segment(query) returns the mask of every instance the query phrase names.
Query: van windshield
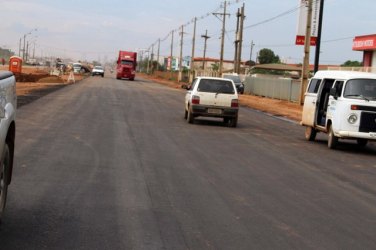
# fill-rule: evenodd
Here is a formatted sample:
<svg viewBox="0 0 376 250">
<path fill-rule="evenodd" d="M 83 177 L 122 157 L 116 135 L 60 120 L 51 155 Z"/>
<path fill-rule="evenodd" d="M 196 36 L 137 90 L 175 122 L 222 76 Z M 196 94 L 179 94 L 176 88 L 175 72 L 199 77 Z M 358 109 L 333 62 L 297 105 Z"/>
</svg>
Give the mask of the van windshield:
<svg viewBox="0 0 376 250">
<path fill-rule="evenodd" d="M 344 97 L 348 98 L 352 98 L 359 99 L 357 98 L 366 99 L 376 99 L 376 79 L 354 79 L 347 81 L 346 86 L 344 92 Z"/>
</svg>

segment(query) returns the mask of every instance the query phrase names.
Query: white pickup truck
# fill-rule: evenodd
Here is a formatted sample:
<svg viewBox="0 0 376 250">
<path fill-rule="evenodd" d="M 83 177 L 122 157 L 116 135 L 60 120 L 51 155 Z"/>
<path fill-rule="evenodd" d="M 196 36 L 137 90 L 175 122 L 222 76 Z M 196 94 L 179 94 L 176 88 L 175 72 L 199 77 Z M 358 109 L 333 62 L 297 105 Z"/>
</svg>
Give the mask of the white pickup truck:
<svg viewBox="0 0 376 250">
<path fill-rule="evenodd" d="M 14 151 L 15 141 L 15 122 L 17 101 L 16 90 L 16 83 L 14 75 L 10 72 L 6 71 L 0 71 L 0 158 L 0 222 L 3 217 L 6 201 L 7 196 L 8 186 L 11 182 L 12 173 L 13 165 Z"/>
</svg>

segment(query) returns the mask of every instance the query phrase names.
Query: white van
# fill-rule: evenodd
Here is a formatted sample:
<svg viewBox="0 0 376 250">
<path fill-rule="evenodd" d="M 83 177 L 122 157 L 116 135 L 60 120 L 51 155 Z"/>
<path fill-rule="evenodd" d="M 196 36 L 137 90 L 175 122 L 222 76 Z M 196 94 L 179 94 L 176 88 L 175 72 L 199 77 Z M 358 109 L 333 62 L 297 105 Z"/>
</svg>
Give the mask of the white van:
<svg viewBox="0 0 376 250">
<path fill-rule="evenodd" d="M 359 146 L 365 146 L 369 140 L 376 140 L 376 74 L 347 71 L 318 71 L 310 81 L 307 88 L 305 95 L 301 125 L 306 126 L 305 136 L 307 140 L 312 141 L 315 139 L 317 132 L 323 132 L 328 133 L 328 147 L 332 149 L 336 147 L 338 143 L 338 139 L 356 139 Z"/>
</svg>

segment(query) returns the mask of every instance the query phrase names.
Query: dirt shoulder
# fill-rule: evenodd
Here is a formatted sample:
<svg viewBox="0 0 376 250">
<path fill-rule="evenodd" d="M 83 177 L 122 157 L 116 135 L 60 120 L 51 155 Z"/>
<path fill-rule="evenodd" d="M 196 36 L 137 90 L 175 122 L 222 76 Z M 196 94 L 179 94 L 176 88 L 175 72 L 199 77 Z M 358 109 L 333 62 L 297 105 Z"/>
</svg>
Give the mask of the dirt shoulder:
<svg viewBox="0 0 376 250">
<path fill-rule="evenodd" d="M 296 103 L 285 101 L 267 98 L 259 96 L 247 95 L 240 95 L 239 97 L 241 106 L 249 107 L 250 108 L 271 114 L 277 116 L 285 117 L 285 118 L 299 122 L 301 121 L 302 111 L 302 106 Z M 140 76 L 170 87 L 180 89 L 182 84 L 170 81 L 158 78 L 148 75 L 144 74 L 137 74 Z"/>
<path fill-rule="evenodd" d="M 22 68 L 22 75 L 16 76 L 17 81 L 16 85 L 17 101 L 17 106 L 20 107 L 29 103 L 37 99 L 61 88 L 74 83 L 72 82 L 68 82 L 69 74 L 59 76 L 49 75 L 49 69 L 42 67 L 26 67 L 28 66 Z M 74 75 L 75 83 L 81 80 L 85 77 L 81 75 Z M 0 66 L 0 70 L 8 70 L 8 66 L 6 65 L 4 66 Z"/>
</svg>

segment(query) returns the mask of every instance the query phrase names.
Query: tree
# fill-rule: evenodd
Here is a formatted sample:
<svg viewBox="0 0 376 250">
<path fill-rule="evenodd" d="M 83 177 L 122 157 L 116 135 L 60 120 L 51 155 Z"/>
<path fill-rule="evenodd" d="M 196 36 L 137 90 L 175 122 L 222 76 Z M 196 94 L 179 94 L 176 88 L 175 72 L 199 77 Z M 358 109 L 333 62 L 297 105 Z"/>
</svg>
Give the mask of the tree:
<svg viewBox="0 0 376 250">
<path fill-rule="evenodd" d="M 218 71 L 219 69 L 219 63 L 214 63 L 212 64 L 211 65 L 213 71 Z"/>
<path fill-rule="evenodd" d="M 347 67 L 359 67 L 363 66 L 362 62 L 357 61 L 353 61 L 349 60 L 347 61 L 343 64 L 340 66 Z"/>
<path fill-rule="evenodd" d="M 278 55 L 275 55 L 273 51 L 269 49 L 263 48 L 265 49 L 260 50 L 259 53 L 258 59 L 260 64 L 280 63 L 280 59 Z"/>
</svg>

